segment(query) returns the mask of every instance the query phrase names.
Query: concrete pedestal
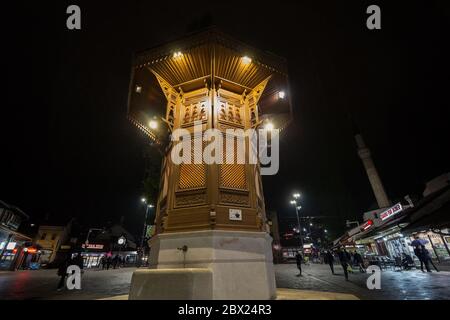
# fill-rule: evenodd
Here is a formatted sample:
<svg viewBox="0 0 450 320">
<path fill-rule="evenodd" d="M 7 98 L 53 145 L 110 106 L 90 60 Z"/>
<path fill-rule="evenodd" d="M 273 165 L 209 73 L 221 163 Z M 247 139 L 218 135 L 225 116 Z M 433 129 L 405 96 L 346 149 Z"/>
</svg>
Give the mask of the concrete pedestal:
<svg viewBox="0 0 450 320">
<path fill-rule="evenodd" d="M 272 258 L 271 238 L 266 232 L 252 232 L 210 230 L 202 231 L 160 234 L 151 240 L 150 268 L 154 269 L 146 273 L 139 270 L 133 276 L 131 287 L 130 299 L 159 299 L 157 292 L 161 292 L 161 299 L 185 299 L 195 299 L 195 293 L 199 290 L 203 292 L 201 299 L 274 299 L 276 295 L 276 289 Z M 173 294 L 167 294 L 166 286 L 172 286 Z M 186 287 L 195 286 L 194 291 L 182 289 Z M 180 296 L 177 292 L 177 285 L 184 294 Z M 210 270 L 211 274 L 209 279 L 205 269 Z M 187 252 L 178 249 L 187 246 Z M 155 277 L 164 279 L 164 281 L 155 280 Z"/>
</svg>

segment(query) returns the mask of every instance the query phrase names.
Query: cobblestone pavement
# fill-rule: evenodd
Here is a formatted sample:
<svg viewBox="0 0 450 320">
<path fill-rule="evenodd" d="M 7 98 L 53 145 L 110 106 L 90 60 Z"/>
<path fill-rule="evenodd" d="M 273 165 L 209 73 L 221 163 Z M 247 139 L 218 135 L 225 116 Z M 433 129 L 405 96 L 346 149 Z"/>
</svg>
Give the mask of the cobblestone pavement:
<svg viewBox="0 0 450 320">
<path fill-rule="evenodd" d="M 56 290 L 59 279 L 56 269 L 28 271 L 0 272 L 0 300 L 21 299 L 84 299 L 88 300 L 105 298 L 129 293 L 132 273 L 136 268 L 125 268 L 121 269 L 99 270 L 87 270 L 82 275 L 81 284 L 82 290 L 70 290 L 65 289 L 61 291 Z"/>
<path fill-rule="evenodd" d="M 332 275 L 328 265 L 312 264 L 303 266 L 303 276 L 297 278 L 298 270 L 295 264 L 281 264 L 275 266 L 276 274 L 277 287 L 282 288 L 348 293 L 356 295 L 359 299 L 392 300 L 419 300 L 450 299 L 450 272 L 446 271 L 428 273 L 424 273 L 419 270 L 401 271 L 386 270 L 381 273 L 381 290 L 369 290 L 366 285 L 366 281 L 370 274 L 361 273 L 357 270 L 353 273 L 349 273 L 349 281 L 345 281 L 343 270 L 340 265 L 335 265 L 335 269 L 336 275 Z"/>
<path fill-rule="evenodd" d="M 359 299 L 450 299 L 450 272 L 428 273 L 423 273 L 417 270 L 397 272 L 393 271 L 383 271 L 381 278 L 381 290 L 367 290 L 366 281 L 368 274 L 355 273 L 350 275 L 350 282 L 345 281 L 342 268 L 336 264 L 335 268 L 337 275 L 332 275 L 327 265 L 312 264 L 308 266 L 303 266 L 303 277 L 296 277 L 298 272 L 295 264 L 275 265 L 277 285 L 280 288 L 285 288 L 355 294 Z M 99 299 L 128 294 L 132 275 L 135 268 L 125 268 L 113 270 L 87 270 L 82 276 L 82 290 L 64 290 L 60 292 L 55 290 L 59 279 L 56 274 L 56 270 L 19 271 L 13 272 L 0 272 L 0 300 L 19 299 Z"/>
</svg>

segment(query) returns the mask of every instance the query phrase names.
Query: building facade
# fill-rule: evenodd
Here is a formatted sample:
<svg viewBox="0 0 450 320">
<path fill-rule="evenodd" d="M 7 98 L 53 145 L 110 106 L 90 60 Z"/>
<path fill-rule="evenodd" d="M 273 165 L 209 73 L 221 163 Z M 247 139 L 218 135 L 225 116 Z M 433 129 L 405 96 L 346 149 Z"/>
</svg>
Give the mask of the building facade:
<svg viewBox="0 0 450 320">
<path fill-rule="evenodd" d="M 26 249 L 31 243 L 31 238 L 17 231 L 21 224 L 29 219 L 29 216 L 17 207 L 8 204 L 0 200 L 0 270 L 14 270 L 20 267 L 26 255 L 28 255 Z"/>
<path fill-rule="evenodd" d="M 40 225 L 38 231 L 35 237 L 35 241 L 36 245 L 40 247 L 41 253 L 38 262 L 43 266 L 57 264 L 59 260 L 64 259 L 64 257 L 58 257 L 58 255 L 61 255 L 61 249 L 65 250 L 64 246 L 68 242 L 71 230 L 72 220 L 65 225 Z"/>
</svg>

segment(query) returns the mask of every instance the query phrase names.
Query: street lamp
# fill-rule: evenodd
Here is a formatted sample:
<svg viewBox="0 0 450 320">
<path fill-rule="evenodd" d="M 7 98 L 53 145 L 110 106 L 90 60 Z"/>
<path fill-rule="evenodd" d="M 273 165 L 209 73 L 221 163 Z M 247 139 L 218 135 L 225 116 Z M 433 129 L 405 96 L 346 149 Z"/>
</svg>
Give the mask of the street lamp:
<svg viewBox="0 0 450 320">
<path fill-rule="evenodd" d="M 147 227 L 147 223 L 149 210 L 150 208 L 154 208 L 154 205 L 150 204 L 149 203 L 146 207 L 144 223 L 143 231 L 141 239 L 140 247 L 141 247 L 143 257 L 145 255 L 144 242 L 145 235 Z M 147 202 L 145 198 L 141 198 L 142 202 L 145 203 Z"/>
<path fill-rule="evenodd" d="M 301 206 L 297 206 L 297 201 L 295 200 L 291 200 L 290 202 L 295 208 L 297 220 L 299 233 L 300 239 L 301 251 L 303 255 L 303 242 L 300 222 L 299 215 L 299 209 L 301 209 Z M 294 198 L 297 198 L 301 195 L 297 194 L 294 194 Z M 297 195 L 299 196 L 296 196 Z"/>
</svg>

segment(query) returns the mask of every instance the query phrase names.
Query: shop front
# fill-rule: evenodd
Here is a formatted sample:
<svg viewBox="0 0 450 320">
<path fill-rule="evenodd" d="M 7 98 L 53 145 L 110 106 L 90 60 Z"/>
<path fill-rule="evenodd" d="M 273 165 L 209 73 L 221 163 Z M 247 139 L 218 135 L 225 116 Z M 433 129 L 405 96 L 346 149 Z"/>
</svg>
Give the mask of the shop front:
<svg viewBox="0 0 450 320">
<path fill-rule="evenodd" d="M 102 268 L 102 259 L 112 259 L 117 256 L 121 258 L 121 266 L 136 266 L 138 254 L 137 251 L 117 250 L 111 251 L 110 248 L 111 246 L 99 243 L 91 243 L 87 245 L 83 244 L 81 254 L 83 258 L 85 268 Z"/>
<path fill-rule="evenodd" d="M 23 211 L 16 207 L 8 204 L 0 200 L 0 270 L 16 270 L 20 265 L 20 260 L 18 259 L 22 254 L 22 249 L 31 244 L 31 239 L 25 235 L 20 233 L 17 231 L 22 222 L 27 220 L 30 218 Z"/>
<path fill-rule="evenodd" d="M 439 234 L 432 231 L 431 230 L 427 231 L 415 232 L 411 234 L 410 240 L 413 241 L 417 237 L 422 240 L 422 243 L 426 243 L 424 245 L 425 247 L 431 255 L 433 259 L 435 259 L 439 262 L 450 262 L 449 244 L 450 238 L 449 229 L 441 229 L 443 234 Z M 445 236 L 444 234 L 449 234 Z"/>
<path fill-rule="evenodd" d="M 388 253 L 388 255 L 392 258 L 400 257 L 401 258 L 405 255 L 414 256 L 414 248 L 410 245 L 411 241 L 409 237 L 405 237 L 402 233 L 396 232 L 382 238 L 386 246 Z"/>
<path fill-rule="evenodd" d="M 22 258 L 24 254 L 23 249 L 27 247 L 27 244 L 31 244 L 31 238 L 28 237 L 18 232 L 13 231 L 5 229 L 0 226 L 0 270 L 9 270 L 13 271 L 21 267 Z"/>
<path fill-rule="evenodd" d="M 297 247 L 283 247 L 282 250 L 282 256 L 284 261 L 288 261 L 292 260 L 292 261 L 296 259 L 296 256 L 297 252 L 301 252 L 301 247 L 299 246 Z"/>
</svg>

